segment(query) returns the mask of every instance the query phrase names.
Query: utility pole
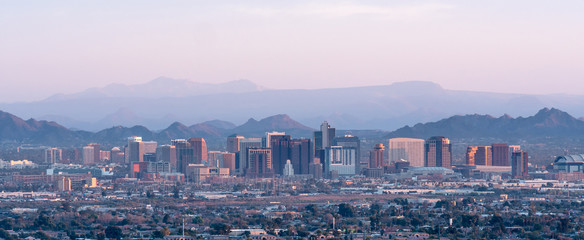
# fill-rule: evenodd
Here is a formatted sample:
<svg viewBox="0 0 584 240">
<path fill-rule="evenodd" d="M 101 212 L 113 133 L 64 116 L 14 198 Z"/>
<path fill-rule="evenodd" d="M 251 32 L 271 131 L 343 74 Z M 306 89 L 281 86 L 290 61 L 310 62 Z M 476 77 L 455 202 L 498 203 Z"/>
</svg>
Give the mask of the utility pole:
<svg viewBox="0 0 584 240">
<path fill-rule="evenodd" d="M 183 217 L 182 219 L 182 235 L 184 238 L 185 234 L 185 221 Z"/>
</svg>

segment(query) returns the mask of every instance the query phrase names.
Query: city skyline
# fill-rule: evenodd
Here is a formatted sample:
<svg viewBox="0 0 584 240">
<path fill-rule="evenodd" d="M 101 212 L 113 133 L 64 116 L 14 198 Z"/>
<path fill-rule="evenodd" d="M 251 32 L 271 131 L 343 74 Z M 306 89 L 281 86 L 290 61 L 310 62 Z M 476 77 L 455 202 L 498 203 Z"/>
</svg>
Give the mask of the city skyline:
<svg viewBox="0 0 584 240">
<path fill-rule="evenodd" d="M 448 89 L 497 92 L 543 94 L 561 93 L 584 94 L 579 85 L 584 74 L 579 65 L 584 55 L 579 40 L 584 34 L 578 24 L 584 17 L 580 14 L 584 7 L 577 1 L 549 4 L 543 1 L 496 1 L 488 4 L 460 1 L 409 2 L 405 3 L 379 1 L 311 2 L 278 3 L 265 1 L 246 3 L 231 1 L 216 3 L 181 1 L 164 2 L 146 1 L 127 1 L 115 3 L 85 3 L 69 4 L 67 0 L 50 4 L 40 1 L 26 2 L 2 2 L 0 24 L 4 36 L 0 41 L 0 64 L 6 67 L 0 73 L 3 84 L 0 91 L 0 101 L 40 100 L 57 93 L 71 93 L 115 83 L 122 84 L 138 84 L 162 75 L 199 82 L 218 83 L 247 78 L 266 88 L 279 89 L 345 87 L 380 85 L 413 80 L 436 82 Z"/>
</svg>

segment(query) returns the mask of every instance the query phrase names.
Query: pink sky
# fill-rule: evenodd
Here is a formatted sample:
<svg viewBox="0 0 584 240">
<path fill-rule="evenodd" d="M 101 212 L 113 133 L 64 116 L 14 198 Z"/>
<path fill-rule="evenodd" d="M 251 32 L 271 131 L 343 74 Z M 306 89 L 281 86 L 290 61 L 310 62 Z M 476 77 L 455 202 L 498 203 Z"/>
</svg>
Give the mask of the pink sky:
<svg viewBox="0 0 584 240">
<path fill-rule="evenodd" d="M 0 1 L 0 102 L 25 101 L 42 99 L 54 94 L 76 92 L 92 87 L 102 87 L 111 83 L 133 84 L 146 82 L 161 76 L 213 83 L 241 79 L 248 79 L 267 88 L 319 88 L 390 84 L 394 82 L 417 80 L 436 82 L 449 89 L 523 93 L 563 93 L 584 94 L 584 1 L 564 1 L 558 2 L 526 0 L 512 1 L 357 1 L 292 1 L 288 3 L 273 1 L 146 1 Z"/>
</svg>

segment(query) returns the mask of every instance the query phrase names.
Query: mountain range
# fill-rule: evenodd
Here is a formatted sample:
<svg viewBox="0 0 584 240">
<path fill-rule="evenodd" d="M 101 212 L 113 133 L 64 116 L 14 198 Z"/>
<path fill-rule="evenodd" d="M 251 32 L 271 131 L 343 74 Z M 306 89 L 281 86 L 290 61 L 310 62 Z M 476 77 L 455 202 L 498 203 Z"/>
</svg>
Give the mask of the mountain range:
<svg viewBox="0 0 584 240">
<path fill-rule="evenodd" d="M 545 108 L 538 111 L 534 116 L 513 118 L 506 114 L 498 118 L 488 115 L 477 115 L 479 114 L 454 116 L 435 122 L 426 123 L 424 124 L 420 123 L 413 126 L 406 126 L 396 130 L 387 135 L 386 138 L 399 137 L 427 138 L 431 136 L 446 136 L 450 138 L 475 138 L 479 137 L 486 138 L 511 139 L 526 139 L 544 137 L 550 137 L 581 138 L 584 133 L 584 121 L 575 118 L 567 113 L 555 108 Z"/>
<path fill-rule="evenodd" d="M 0 109 L 4 110 L 25 118 L 32 118 L 58 122 L 67 128 L 96 131 L 118 125 L 127 126 L 141 125 L 152 129 L 161 130 L 175 122 L 190 123 L 203 122 L 215 119 L 220 119 L 240 124 L 246 123 L 249 117 L 260 119 L 286 112 L 291 117 L 308 126 L 318 126 L 324 119 L 341 129 L 377 129 L 388 131 L 413 123 L 435 121 L 455 115 L 475 113 L 499 116 L 508 113 L 514 116 L 527 116 L 545 107 L 553 107 L 565 110 L 577 116 L 584 116 L 584 96 L 559 94 L 547 95 L 510 94 L 449 90 L 435 83 L 427 82 L 401 82 L 388 85 L 344 88 L 334 88 L 309 90 L 305 89 L 288 90 L 266 89 L 247 80 L 234 81 L 220 84 L 208 84 L 168 78 L 158 78 L 144 84 L 130 85 L 115 84 L 102 88 L 89 89 L 79 93 L 65 95 L 60 94 L 41 101 L 9 103 L 0 103 Z"/>
<path fill-rule="evenodd" d="M 34 144 L 63 147 L 78 147 L 94 141 L 107 146 L 125 145 L 127 137 L 134 136 L 142 136 L 144 140 L 154 140 L 163 143 L 168 143 L 172 139 L 196 137 L 202 137 L 206 139 L 211 149 L 221 149 L 227 136 L 237 134 L 247 137 L 261 137 L 268 131 L 283 131 L 295 138 L 311 138 L 315 129 L 306 126 L 296 121 L 286 114 L 279 114 L 262 119 L 258 121 L 252 118 L 242 125 L 237 126 L 229 122 L 218 120 L 208 121 L 188 126 L 178 122 L 173 123 L 163 130 L 153 131 L 143 126 L 124 127 L 120 126 L 111 127 L 95 132 L 69 129 L 55 122 L 45 121 L 38 121 L 33 119 L 25 120 L 6 112 L 0 111 L 0 142 L 2 146 L 7 147 L 25 144 Z M 427 138 L 431 136 L 444 136 L 454 139 L 477 138 L 495 138 L 504 140 L 515 139 L 524 140 L 558 138 L 569 140 L 584 138 L 584 121 L 573 117 L 567 113 L 555 108 L 545 108 L 540 110 L 534 116 L 514 118 L 508 115 L 497 117 L 486 115 L 457 115 L 436 122 L 420 123 L 413 126 L 406 126 L 392 132 L 376 130 L 337 130 L 338 135 L 348 132 L 372 143 L 385 142 L 388 138 L 401 137 Z"/>
<path fill-rule="evenodd" d="M 25 120 L 9 113 L 0 111 L 0 143 L 6 147 L 30 144 L 65 147 L 77 147 L 92 142 L 96 142 L 108 146 L 124 145 L 130 136 L 140 136 L 145 140 L 154 140 L 163 143 L 168 143 L 173 139 L 196 137 L 204 137 L 210 146 L 222 146 L 227 136 L 235 134 L 243 134 L 247 137 L 262 137 L 266 132 L 275 131 L 283 131 L 296 137 L 310 138 L 315 130 L 303 125 L 283 113 L 259 120 L 251 118 L 244 124 L 237 126 L 229 122 L 218 120 L 214 120 L 187 126 L 179 122 L 174 123 L 160 131 L 152 131 L 145 127 L 139 125 L 131 127 L 116 126 L 93 132 L 69 129 L 55 122 L 45 121 L 38 121 L 34 119 Z"/>
</svg>

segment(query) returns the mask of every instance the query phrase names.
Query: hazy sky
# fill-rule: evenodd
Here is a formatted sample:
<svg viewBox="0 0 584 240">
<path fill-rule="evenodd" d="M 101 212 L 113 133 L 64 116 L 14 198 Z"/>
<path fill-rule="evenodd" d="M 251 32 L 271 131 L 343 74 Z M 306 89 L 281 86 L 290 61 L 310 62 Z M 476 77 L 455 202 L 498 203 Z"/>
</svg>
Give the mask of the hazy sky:
<svg viewBox="0 0 584 240">
<path fill-rule="evenodd" d="M 449 89 L 529 93 L 571 93 L 584 94 L 584 0 L 546 1 L 529 0 L 499 1 L 373 1 L 189 1 L 149 1 L 145 0 L 125 1 L 54 1 L 0 0 L 0 102 L 41 99 L 57 93 L 72 93 L 91 87 L 102 87 L 111 83 L 133 84 L 146 82 L 160 76 L 204 82 L 223 82 L 245 78 L 269 88 L 317 88 L 388 84 L 401 81 L 419 80 L 436 82 Z"/>
</svg>

